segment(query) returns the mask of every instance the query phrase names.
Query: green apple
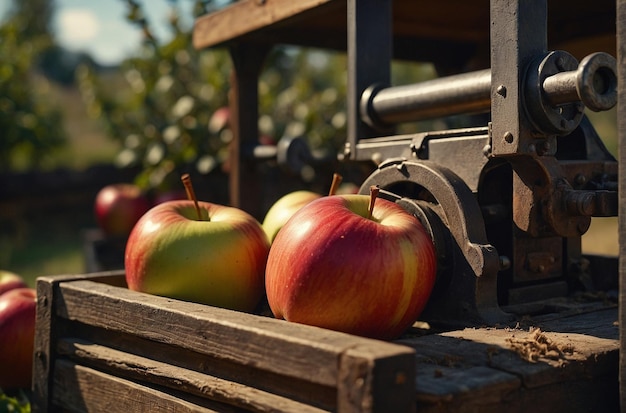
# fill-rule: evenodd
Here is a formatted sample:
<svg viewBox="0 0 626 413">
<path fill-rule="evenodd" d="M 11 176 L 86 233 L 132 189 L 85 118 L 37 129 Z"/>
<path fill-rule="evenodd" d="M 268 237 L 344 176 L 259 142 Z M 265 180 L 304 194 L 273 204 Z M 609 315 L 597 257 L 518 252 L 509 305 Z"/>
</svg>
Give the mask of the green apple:
<svg viewBox="0 0 626 413">
<path fill-rule="evenodd" d="M 137 223 L 130 234 L 125 251 L 125 268 L 128 287 L 132 290 L 242 311 L 252 311 L 262 298 L 264 291 L 264 271 L 270 245 L 259 222 L 249 214 L 240 209 L 206 202 L 197 202 L 197 207 L 191 200 L 175 200 L 162 203 L 149 210 Z"/>
<path fill-rule="evenodd" d="M 278 232 L 293 214 L 305 205 L 316 199 L 320 198 L 322 195 L 311 191 L 301 190 L 286 194 L 277 200 L 270 208 L 266 214 L 263 221 L 262 226 L 270 242 L 273 242 Z"/>
</svg>

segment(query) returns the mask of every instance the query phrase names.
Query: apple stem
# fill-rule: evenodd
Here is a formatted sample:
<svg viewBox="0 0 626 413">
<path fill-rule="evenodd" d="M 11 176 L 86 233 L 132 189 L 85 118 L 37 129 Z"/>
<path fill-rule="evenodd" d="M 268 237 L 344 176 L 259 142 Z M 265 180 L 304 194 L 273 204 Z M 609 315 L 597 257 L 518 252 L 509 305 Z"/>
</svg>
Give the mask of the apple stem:
<svg viewBox="0 0 626 413">
<path fill-rule="evenodd" d="M 342 175 L 341 175 L 337 173 L 333 173 L 333 178 L 329 192 L 329 196 L 335 195 L 338 188 L 342 181 Z"/>
<path fill-rule="evenodd" d="M 373 211 L 377 196 L 378 196 L 379 192 L 379 187 L 374 185 L 370 187 L 370 198 L 368 208 L 368 219 L 372 218 Z"/>
<path fill-rule="evenodd" d="M 189 174 L 183 174 L 181 178 L 185 188 L 187 195 L 188 199 L 194 202 L 194 204 L 198 218 L 198 220 L 202 220 L 201 212 L 199 206 L 193 187 L 190 176 Z"/>
</svg>

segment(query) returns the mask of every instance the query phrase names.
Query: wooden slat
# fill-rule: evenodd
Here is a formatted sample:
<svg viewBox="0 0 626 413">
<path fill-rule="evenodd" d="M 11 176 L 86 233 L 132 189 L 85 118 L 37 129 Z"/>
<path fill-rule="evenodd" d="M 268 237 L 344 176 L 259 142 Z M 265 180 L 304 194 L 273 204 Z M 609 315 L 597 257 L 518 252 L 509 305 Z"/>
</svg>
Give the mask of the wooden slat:
<svg viewBox="0 0 626 413">
<path fill-rule="evenodd" d="M 626 82 L 626 65 L 624 61 L 626 57 L 626 1 L 620 0 L 617 3 L 617 17 L 616 21 L 617 33 L 617 68 L 618 86 L 617 123 L 619 150 L 619 175 L 618 188 L 619 198 L 618 202 L 619 208 L 618 230 L 619 244 L 619 314 L 621 353 L 619 362 L 620 368 L 620 397 L 622 412 L 626 412 L 626 199 Z"/>
<path fill-rule="evenodd" d="M 88 281 L 77 281 L 60 285 L 55 314 L 59 317 L 79 323 L 133 336 L 206 355 L 213 359 L 297 379 L 305 378 L 310 383 L 338 388 L 338 403 L 344 406 L 351 406 L 358 411 L 385 411 L 379 409 L 389 403 L 407 406 L 412 405 L 414 387 L 413 360 L 414 351 L 408 347 L 274 319 L 134 292 L 126 289 Z M 361 383 L 366 384 L 363 398 L 354 397 L 353 389 Z M 352 411 L 345 407 L 343 411 Z"/>
<path fill-rule="evenodd" d="M 617 312 L 615 306 L 607 309 L 545 320 L 541 324 L 541 334 L 560 346 L 571 350 L 556 358 L 553 353 L 540 357 L 534 362 L 525 361 L 512 343 L 526 343 L 534 337 L 529 329 L 495 328 L 470 328 L 406 339 L 398 341 L 416 349 L 417 374 L 416 381 L 417 398 L 419 411 L 434 412 L 465 412 L 498 410 L 499 406 L 506 406 L 506 412 L 523 412 L 536 400 L 541 400 L 533 412 L 576 411 L 588 411 L 591 404 L 598 403 L 597 411 L 613 411 L 617 403 L 617 364 L 619 344 L 615 322 Z M 580 390 L 585 386 L 589 387 L 587 392 Z M 529 318 L 529 325 L 537 325 Z"/>
<path fill-rule="evenodd" d="M 49 407 L 50 389 L 52 382 L 51 375 L 54 369 L 56 354 L 54 348 L 58 333 L 56 320 L 53 309 L 53 303 L 57 301 L 55 294 L 60 283 L 88 279 L 101 282 L 105 281 L 110 284 L 120 286 L 125 285 L 124 273 L 120 271 L 112 271 L 95 274 L 87 274 L 56 276 L 38 277 L 36 286 L 37 292 L 36 327 L 34 345 L 33 384 L 33 412 L 47 412 Z"/>
<path fill-rule="evenodd" d="M 242 411 L 226 406 L 215 405 L 209 408 L 181 398 L 177 395 L 173 395 L 126 380 L 113 376 L 64 360 L 59 360 L 56 364 L 54 375 L 54 390 L 52 400 L 54 406 L 62 408 L 67 411 L 93 413 L 132 412 L 148 412 L 155 413 L 166 412 L 195 413 L 232 413 Z"/>
<path fill-rule="evenodd" d="M 203 48 L 218 44 L 265 27 L 271 26 L 285 19 L 293 17 L 308 10 L 318 7 L 333 0 L 267 0 L 263 1 L 255 0 L 241 0 L 221 10 L 209 15 L 201 17 L 196 21 L 193 36 L 194 47 Z"/>
<path fill-rule="evenodd" d="M 58 354 L 63 357 L 67 357 L 77 364 L 88 366 L 118 377 L 138 381 L 145 382 L 198 396 L 244 409 L 251 412 L 272 412 L 277 411 L 311 413 L 319 413 L 327 411 L 234 382 L 154 360 L 150 358 L 138 356 L 94 343 L 64 339 L 58 343 Z"/>
<path fill-rule="evenodd" d="M 305 374 L 299 378 L 282 376 L 256 367 L 251 363 L 245 365 L 231 362 L 223 359 L 212 357 L 165 343 L 160 343 L 135 336 L 59 319 L 57 324 L 59 332 L 59 340 L 86 341 L 133 355 L 150 359 L 165 364 L 219 378 L 227 381 L 234 382 L 324 409 L 333 409 L 337 404 L 338 388 L 312 383 Z"/>
<path fill-rule="evenodd" d="M 346 51 L 346 0 L 297 0 L 242 0 L 226 8 L 199 18 L 194 29 L 194 45 L 198 48 L 221 46 L 227 43 L 240 40 L 273 44 L 289 44 Z M 414 60 L 456 58 L 445 54 L 461 54 L 478 56 L 489 51 L 489 0 L 441 0 L 437 2 L 429 2 L 410 0 L 394 0 L 393 11 L 394 57 Z M 573 54 L 579 60 L 591 52 L 602 51 L 612 54 L 616 51 L 614 29 L 610 23 L 615 20 L 615 2 L 611 0 L 597 0 L 591 8 L 585 3 L 577 4 L 564 0 L 550 0 L 548 4 L 549 21 L 548 34 L 550 50 L 565 50 Z M 418 48 L 427 50 L 410 50 Z"/>
</svg>

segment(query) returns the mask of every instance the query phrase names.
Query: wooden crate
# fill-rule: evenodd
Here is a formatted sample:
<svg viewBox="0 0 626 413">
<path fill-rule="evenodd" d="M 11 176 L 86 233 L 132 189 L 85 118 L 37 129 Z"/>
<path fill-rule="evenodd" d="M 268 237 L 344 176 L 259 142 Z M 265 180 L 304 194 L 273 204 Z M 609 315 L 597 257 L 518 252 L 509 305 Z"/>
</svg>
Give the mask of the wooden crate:
<svg viewBox="0 0 626 413">
<path fill-rule="evenodd" d="M 124 288 L 123 273 L 115 272 L 77 277 L 44 277 L 37 280 L 38 302 L 33 405 L 36 411 L 64 410 L 98 412 L 122 411 L 127 412 L 195 411 L 200 412 L 313 412 L 410 411 L 414 403 L 414 350 L 407 347 L 243 313 L 134 292 Z"/>
<path fill-rule="evenodd" d="M 33 402 L 33 411 L 114 412 L 325 412 L 527 412 L 618 411 L 618 333 L 616 305 L 602 302 L 552 302 L 529 310 L 543 315 L 522 318 L 520 328 L 469 328 L 451 331 L 429 331 L 414 329 L 395 342 L 382 342 L 251 314 L 247 314 L 128 291 L 121 271 L 85 275 L 39 278 Z M 541 328 L 541 335 L 562 352 L 536 351 L 537 359 L 530 362 L 520 357 L 521 348 L 539 341 L 528 327 Z"/>
</svg>

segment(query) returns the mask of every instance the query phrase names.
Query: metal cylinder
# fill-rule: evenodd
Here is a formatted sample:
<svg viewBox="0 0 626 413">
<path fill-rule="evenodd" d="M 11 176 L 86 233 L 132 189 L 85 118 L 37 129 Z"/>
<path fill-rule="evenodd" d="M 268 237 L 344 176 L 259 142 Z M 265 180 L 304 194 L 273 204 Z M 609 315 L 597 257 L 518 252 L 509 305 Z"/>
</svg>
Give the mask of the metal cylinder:
<svg viewBox="0 0 626 413">
<path fill-rule="evenodd" d="M 362 120 L 373 127 L 382 127 L 399 123 L 462 114 L 489 112 L 491 105 L 491 69 L 445 77 L 409 85 L 383 88 L 374 84 L 362 94 L 360 104 Z M 541 90 L 536 93 L 537 99 L 542 99 L 546 102 L 536 102 L 542 107 L 544 103 L 552 107 L 581 101 L 592 110 L 597 111 L 611 109 L 617 102 L 617 80 L 615 58 L 605 53 L 595 53 L 583 59 L 576 70 L 563 71 L 547 77 L 541 85 Z M 496 91 L 496 93 L 506 94 L 506 89 Z"/>
<path fill-rule="evenodd" d="M 361 116 L 365 122 L 374 127 L 410 121 L 440 117 L 464 113 L 477 113 L 489 111 L 490 107 L 491 69 L 484 70 L 440 78 L 409 85 L 384 88 L 373 86 L 367 89 L 361 97 Z"/>
</svg>

